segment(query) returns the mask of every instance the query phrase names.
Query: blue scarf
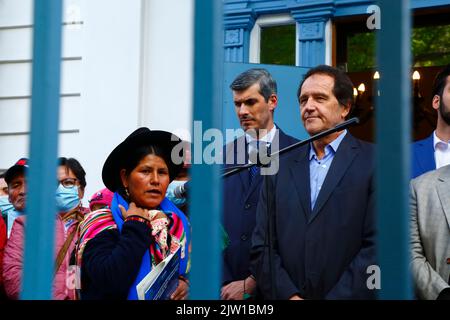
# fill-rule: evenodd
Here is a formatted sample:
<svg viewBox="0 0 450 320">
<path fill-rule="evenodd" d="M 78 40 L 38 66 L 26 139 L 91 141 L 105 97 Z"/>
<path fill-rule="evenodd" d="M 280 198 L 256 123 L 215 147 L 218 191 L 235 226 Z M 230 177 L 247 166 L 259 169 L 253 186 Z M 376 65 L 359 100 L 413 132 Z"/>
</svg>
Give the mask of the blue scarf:
<svg viewBox="0 0 450 320">
<path fill-rule="evenodd" d="M 189 222 L 183 212 L 178 209 L 171 201 L 166 198 L 165 197 L 158 208 L 170 216 L 173 213 L 180 217 L 182 221 L 186 235 L 186 243 L 184 259 L 180 257 L 180 267 L 179 269 L 180 275 L 186 275 L 189 258 L 189 247 L 191 234 Z M 138 300 L 138 297 L 136 287 L 145 276 L 150 272 L 152 267 L 150 251 L 148 249 L 143 257 L 138 274 L 134 282 L 129 291 L 127 300 Z M 112 214 L 119 231 L 121 233 L 124 221 L 118 204 L 122 205 L 128 211 L 129 204 L 115 191 L 111 206 Z"/>
</svg>

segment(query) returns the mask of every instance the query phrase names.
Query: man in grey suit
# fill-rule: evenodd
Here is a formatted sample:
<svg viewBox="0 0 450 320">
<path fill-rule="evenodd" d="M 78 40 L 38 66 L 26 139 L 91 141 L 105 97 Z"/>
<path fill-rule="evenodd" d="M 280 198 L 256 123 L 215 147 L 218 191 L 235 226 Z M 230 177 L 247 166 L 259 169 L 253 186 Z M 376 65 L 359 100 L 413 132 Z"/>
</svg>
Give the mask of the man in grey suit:
<svg viewBox="0 0 450 320">
<path fill-rule="evenodd" d="M 431 171 L 416 178 L 411 181 L 410 185 L 411 233 L 410 231 L 411 251 L 411 267 L 416 294 L 419 299 L 450 299 L 450 287 L 449 283 L 450 265 L 450 164 L 437 170 Z"/>
</svg>

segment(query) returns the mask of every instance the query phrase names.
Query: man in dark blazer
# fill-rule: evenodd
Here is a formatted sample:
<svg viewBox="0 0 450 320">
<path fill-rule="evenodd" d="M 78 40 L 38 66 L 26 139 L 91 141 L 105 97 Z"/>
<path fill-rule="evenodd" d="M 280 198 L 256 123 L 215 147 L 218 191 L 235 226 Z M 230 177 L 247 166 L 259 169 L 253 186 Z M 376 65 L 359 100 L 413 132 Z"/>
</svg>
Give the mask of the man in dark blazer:
<svg viewBox="0 0 450 320">
<path fill-rule="evenodd" d="M 414 142 L 412 148 L 412 170 L 411 179 L 421 175 L 426 172 L 431 171 L 436 169 L 435 154 L 435 150 L 433 142 L 435 133 L 435 130 L 431 135 L 424 139 Z"/>
<path fill-rule="evenodd" d="M 426 172 L 434 170 L 446 165 L 450 164 L 450 91 L 450 63 L 437 74 L 433 84 L 432 95 L 432 106 L 438 113 L 436 130 L 431 135 L 424 139 L 414 142 L 412 149 L 412 179 Z"/>
<path fill-rule="evenodd" d="M 256 163 L 258 150 L 266 154 L 269 148 L 272 152 L 298 141 L 282 132 L 274 123 L 273 116 L 278 103 L 276 83 L 268 72 L 263 69 L 250 69 L 236 77 L 230 87 L 233 91 L 235 110 L 240 122 L 241 128 L 245 131 L 245 135 L 226 145 L 224 149 L 225 168 L 244 164 L 249 162 Z M 261 173 L 266 173 L 258 169 L 247 169 L 224 179 L 224 201 L 223 222 L 230 241 L 223 254 L 223 285 L 221 295 L 222 299 L 240 300 L 249 295 L 253 295 L 256 284 L 250 270 L 250 259 L 251 237 L 256 221 L 256 210 L 262 182 Z M 274 164 L 267 168 L 268 172 L 275 171 L 279 168 Z"/>
<path fill-rule="evenodd" d="M 266 176 L 258 205 L 257 214 L 257 225 L 253 235 L 252 264 L 259 288 L 266 299 L 372 299 L 375 295 L 366 282 L 369 278 L 368 267 L 376 264 L 375 234 L 373 146 L 353 137 L 344 129 L 290 152 L 290 156 L 281 159 L 277 175 Z M 318 66 L 308 72 L 299 87 L 298 93 L 302 121 L 308 133 L 314 135 L 342 123 L 351 111 L 353 85 L 346 74 L 330 66 Z M 269 218 L 273 232 L 273 257 L 270 262 L 267 241 Z M 273 274 L 271 278 L 271 265 Z"/>
</svg>

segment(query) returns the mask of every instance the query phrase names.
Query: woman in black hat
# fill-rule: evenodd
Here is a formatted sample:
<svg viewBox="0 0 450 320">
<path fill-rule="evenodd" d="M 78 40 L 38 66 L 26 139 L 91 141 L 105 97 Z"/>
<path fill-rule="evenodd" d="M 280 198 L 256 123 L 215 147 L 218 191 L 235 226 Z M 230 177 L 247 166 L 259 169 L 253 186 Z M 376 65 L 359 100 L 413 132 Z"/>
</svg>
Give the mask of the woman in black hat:
<svg viewBox="0 0 450 320">
<path fill-rule="evenodd" d="M 139 128 L 113 150 L 104 164 L 102 175 L 104 185 L 114 193 L 111 209 L 103 209 L 90 213 L 80 226 L 80 240 L 77 252 L 77 263 L 81 268 L 81 299 L 137 299 L 142 297 L 138 286 L 147 274 L 163 260 L 173 253 L 179 257 L 178 278 L 174 283 L 175 291 L 168 298 L 177 300 L 187 298 L 188 290 L 188 281 L 186 277 L 189 267 L 190 226 L 186 217 L 175 205 L 165 198 L 167 186 L 177 176 L 183 165 L 182 154 L 176 154 L 173 149 L 181 140 L 167 131 L 152 131 L 147 128 Z"/>
</svg>

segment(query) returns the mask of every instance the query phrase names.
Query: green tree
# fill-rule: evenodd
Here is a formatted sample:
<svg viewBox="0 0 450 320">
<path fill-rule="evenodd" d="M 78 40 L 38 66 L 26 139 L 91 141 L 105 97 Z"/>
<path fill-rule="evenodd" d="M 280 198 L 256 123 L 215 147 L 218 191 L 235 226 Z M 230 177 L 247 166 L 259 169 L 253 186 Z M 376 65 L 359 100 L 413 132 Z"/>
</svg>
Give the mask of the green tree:
<svg viewBox="0 0 450 320">
<path fill-rule="evenodd" d="M 450 63 L 450 25 L 444 25 L 440 26 L 433 26 L 413 28 L 412 33 L 411 47 L 414 67 L 423 67 L 444 65 Z M 347 40 L 347 60 L 349 72 L 362 71 L 375 68 L 376 64 L 375 57 L 376 48 L 375 47 L 375 32 L 351 34 Z"/>
</svg>

